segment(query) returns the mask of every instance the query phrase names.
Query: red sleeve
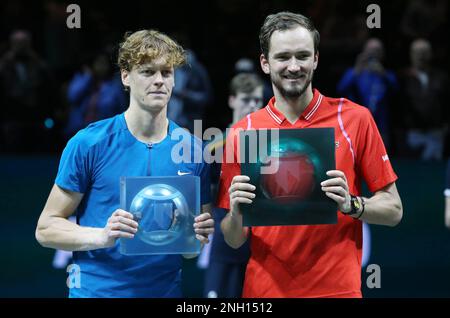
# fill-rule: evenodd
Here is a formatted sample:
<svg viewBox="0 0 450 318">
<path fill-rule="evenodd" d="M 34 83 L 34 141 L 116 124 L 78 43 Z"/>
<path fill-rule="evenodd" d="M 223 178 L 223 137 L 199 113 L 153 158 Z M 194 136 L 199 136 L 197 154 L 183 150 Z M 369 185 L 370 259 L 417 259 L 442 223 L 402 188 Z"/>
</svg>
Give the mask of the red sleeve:
<svg viewBox="0 0 450 318">
<path fill-rule="evenodd" d="M 357 164 L 359 172 L 363 177 L 367 184 L 369 189 L 372 193 L 381 189 L 393 182 L 398 178 L 393 169 L 383 142 L 375 122 L 369 110 L 365 109 L 360 122 L 357 155 Z"/>
<path fill-rule="evenodd" d="M 223 159 L 221 167 L 217 204 L 218 207 L 226 209 L 229 209 L 229 195 L 228 191 L 232 181 L 233 177 L 241 174 L 241 169 L 240 164 L 237 159 L 239 154 L 238 153 L 238 133 L 241 129 L 232 129 L 228 135 L 226 141 L 223 152 Z"/>
</svg>

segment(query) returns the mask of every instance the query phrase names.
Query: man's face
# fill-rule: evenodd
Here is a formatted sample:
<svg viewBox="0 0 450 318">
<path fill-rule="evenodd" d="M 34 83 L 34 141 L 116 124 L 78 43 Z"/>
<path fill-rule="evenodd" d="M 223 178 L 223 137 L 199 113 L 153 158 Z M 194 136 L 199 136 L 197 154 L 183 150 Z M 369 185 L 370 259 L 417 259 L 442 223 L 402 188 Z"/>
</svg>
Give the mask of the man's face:
<svg viewBox="0 0 450 318">
<path fill-rule="evenodd" d="M 130 90 L 130 98 L 134 99 L 140 107 L 150 111 L 159 111 L 165 107 L 166 107 L 171 95 L 174 84 L 174 68 L 166 63 L 164 59 L 160 58 L 152 62 L 133 67 L 133 69 L 129 72 L 122 70 L 122 81 L 125 86 L 129 86 Z"/>
<path fill-rule="evenodd" d="M 416 40 L 416 41 L 412 43 L 410 50 L 410 55 L 411 61 L 414 67 L 421 68 L 426 67 L 429 63 L 431 59 L 432 55 L 432 51 L 431 46 L 428 41 L 422 40 Z"/>
<path fill-rule="evenodd" d="M 31 48 L 31 36 L 27 33 L 29 32 L 21 31 L 15 31 L 11 36 L 10 38 L 11 48 L 16 54 L 22 55 L 27 53 Z"/>
<path fill-rule="evenodd" d="M 249 93 L 239 92 L 235 95 L 229 96 L 229 105 L 232 110 L 236 113 L 239 119 L 240 119 L 253 112 L 261 108 L 263 103 L 263 86 L 258 86 L 253 91 Z"/>
<path fill-rule="evenodd" d="M 262 68 L 265 73 L 270 75 L 273 86 L 280 94 L 286 98 L 295 99 L 300 97 L 310 85 L 318 62 L 318 54 L 314 54 L 314 43 L 311 33 L 306 29 L 300 26 L 292 29 L 281 31 L 275 31 L 271 36 L 270 41 L 268 58 L 262 55 L 260 59 Z"/>
<path fill-rule="evenodd" d="M 363 52 L 370 59 L 374 59 L 379 61 L 383 60 L 384 56 L 384 46 L 382 42 L 380 40 L 373 38 L 374 39 L 369 39 L 365 45 Z"/>
</svg>

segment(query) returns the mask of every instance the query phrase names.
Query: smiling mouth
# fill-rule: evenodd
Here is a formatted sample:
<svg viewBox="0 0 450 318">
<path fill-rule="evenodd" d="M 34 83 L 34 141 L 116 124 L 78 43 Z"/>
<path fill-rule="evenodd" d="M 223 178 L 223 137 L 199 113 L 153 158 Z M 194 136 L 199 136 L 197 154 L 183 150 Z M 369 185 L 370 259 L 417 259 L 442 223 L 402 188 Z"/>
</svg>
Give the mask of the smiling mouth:
<svg viewBox="0 0 450 318">
<path fill-rule="evenodd" d="M 299 76 L 294 77 L 290 76 L 284 76 L 285 79 L 294 81 L 295 80 L 299 80 L 304 78 L 305 76 L 306 75 L 301 75 Z"/>
</svg>

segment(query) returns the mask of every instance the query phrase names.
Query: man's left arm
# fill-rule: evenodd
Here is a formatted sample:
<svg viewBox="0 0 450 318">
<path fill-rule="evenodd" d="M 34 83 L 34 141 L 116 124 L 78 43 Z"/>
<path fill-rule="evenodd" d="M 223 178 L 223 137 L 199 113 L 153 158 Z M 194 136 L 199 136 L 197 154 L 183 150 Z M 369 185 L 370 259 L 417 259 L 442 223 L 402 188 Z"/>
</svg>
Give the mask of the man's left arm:
<svg viewBox="0 0 450 318">
<path fill-rule="evenodd" d="M 398 193 L 395 182 L 390 183 L 381 189 L 375 192 L 371 198 L 357 197 L 359 209 L 352 214 L 352 200 L 351 196 L 345 175 L 342 171 L 337 170 L 327 171 L 327 175 L 331 178 L 321 183 L 322 189 L 328 197 L 334 200 L 338 205 L 340 211 L 345 214 L 370 224 L 374 224 L 391 226 L 395 226 L 401 221 L 403 214 L 402 202 Z"/>
<path fill-rule="evenodd" d="M 403 211 L 402 204 L 395 182 L 394 182 L 374 193 L 373 197 L 367 198 L 356 197 L 361 203 L 361 207 L 357 214 L 352 217 L 357 218 L 370 224 L 374 224 L 391 226 L 395 226 L 399 224 L 403 215 Z M 362 203 L 363 199 L 365 203 Z"/>
</svg>

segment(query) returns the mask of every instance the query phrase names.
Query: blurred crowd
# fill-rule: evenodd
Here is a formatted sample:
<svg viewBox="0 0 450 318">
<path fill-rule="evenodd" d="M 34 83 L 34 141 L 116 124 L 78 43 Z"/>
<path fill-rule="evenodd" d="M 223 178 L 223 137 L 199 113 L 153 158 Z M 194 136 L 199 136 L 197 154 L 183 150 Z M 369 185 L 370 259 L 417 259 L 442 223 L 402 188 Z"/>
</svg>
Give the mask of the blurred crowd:
<svg viewBox="0 0 450 318">
<path fill-rule="evenodd" d="M 192 131 L 194 119 L 204 119 L 203 130 L 213 125 L 223 129 L 232 117 L 226 101 L 228 82 L 235 74 L 244 72 L 261 74 L 259 66 L 258 30 L 265 14 L 283 9 L 300 12 L 312 17 L 321 34 L 319 67 L 315 75 L 315 84 L 325 95 L 346 97 L 370 109 L 391 156 L 415 158 L 423 160 L 442 160 L 449 156 L 449 107 L 445 104 L 448 100 L 448 44 L 443 37 L 448 26 L 448 3 L 444 0 L 426 0 L 395 1 L 381 5 L 382 21 L 381 29 L 369 29 L 366 25 L 367 14 L 365 9 L 370 2 L 360 1 L 317 1 L 298 4 L 294 1 L 281 1 L 275 5 L 270 1 L 212 1 L 205 5 L 205 12 L 211 12 L 210 16 L 204 17 L 189 5 L 177 9 L 173 16 L 160 17 L 156 12 L 143 10 L 150 8 L 145 2 L 137 1 L 136 10 L 143 9 L 133 21 L 116 19 L 121 11 L 116 7 L 103 10 L 102 6 L 80 1 L 82 12 L 82 29 L 69 30 L 66 25 L 68 2 L 49 0 L 30 3 L 22 1 L 6 1 L 1 4 L 0 63 L 0 152 L 5 154 L 16 153 L 59 153 L 68 139 L 91 122 L 110 117 L 125 110 L 128 104 L 127 92 L 123 88 L 115 62 L 116 48 L 126 30 L 142 28 L 156 28 L 173 35 L 187 50 L 189 64 L 175 71 L 176 84 L 168 109 L 169 118 Z M 266 82 L 264 86 L 264 103 L 271 97 L 271 87 Z M 184 9 L 192 13 L 193 24 L 183 13 Z M 163 4 L 159 4 L 158 9 L 169 9 Z M 147 11 L 150 20 L 142 16 Z"/>
</svg>

